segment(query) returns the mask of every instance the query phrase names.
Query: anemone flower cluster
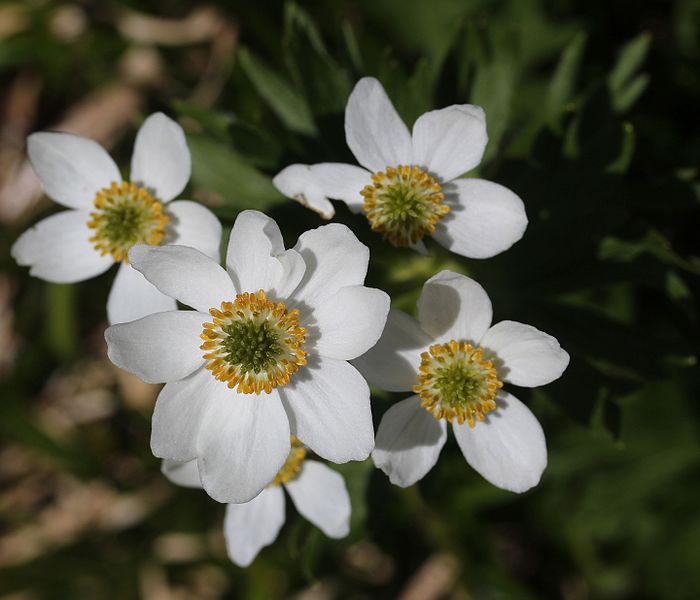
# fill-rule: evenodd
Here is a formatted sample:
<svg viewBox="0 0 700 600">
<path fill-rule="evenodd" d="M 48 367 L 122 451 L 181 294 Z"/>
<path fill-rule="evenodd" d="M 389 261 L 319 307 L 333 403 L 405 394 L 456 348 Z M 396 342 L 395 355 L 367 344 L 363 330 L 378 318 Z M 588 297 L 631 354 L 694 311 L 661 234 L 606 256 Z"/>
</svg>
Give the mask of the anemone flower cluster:
<svg viewBox="0 0 700 600">
<path fill-rule="evenodd" d="M 293 247 L 286 248 L 278 223 L 257 210 L 244 210 L 234 221 L 222 266 L 220 262 L 221 223 L 208 208 L 187 200 L 171 201 L 182 193 L 190 177 L 190 157 L 182 128 L 159 112 L 146 118 L 136 137 L 129 180 L 123 180 L 115 163 L 96 142 L 64 133 L 35 133 L 28 140 L 28 155 L 47 195 L 70 210 L 51 215 L 20 236 L 12 250 L 14 258 L 37 278 L 70 284 L 97 276 L 120 263 L 107 304 L 107 354 L 113 363 L 150 383 L 163 383 L 152 416 L 151 449 L 163 462 L 163 474 L 178 485 L 201 488 L 226 507 L 224 534 L 231 561 L 244 567 L 276 539 L 285 519 L 285 490 L 297 511 L 331 538 L 345 537 L 350 529 L 351 500 L 341 475 L 316 458 L 335 463 L 372 459 L 393 484 L 404 487 L 416 483 L 434 467 L 445 444 L 449 423 L 466 461 L 491 484 L 520 494 L 538 484 L 548 461 L 544 433 L 534 414 L 505 386 L 538 387 L 561 377 L 570 359 L 555 338 L 531 326 L 510 320 L 492 324 L 492 303 L 481 285 L 463 274 L 442 270 L 426 282 L 417 305 L 417 318 L 392 308 L 386 292 L 365 285 L 370 251 L 346 225 L 331 223 L 302 233 Z M 344 115 L 347 144 L 361 166 L 332 163 L 288 165 L 273 180 L 279 190 L 329 219 L 335 214 L 330 198 L 344 201 L 352 211 L 365 215 L 371 229 L 395 246 L 428 252 L 427 235 L 458 255 L 483 259 L 505 251 L 522 237 L 528 224 L 522 200 L 499 184 L 463 175 L 478 167 L 487 143 L 485 111 L 474 105 L 456 105 L 422 114 L 409 133 L 378 80 L 364 77 L 351 92 Z M 413 393 L 390 407 L 382 417 L 375 438 L 368 382 L 386 391 Z"/>
</svg>

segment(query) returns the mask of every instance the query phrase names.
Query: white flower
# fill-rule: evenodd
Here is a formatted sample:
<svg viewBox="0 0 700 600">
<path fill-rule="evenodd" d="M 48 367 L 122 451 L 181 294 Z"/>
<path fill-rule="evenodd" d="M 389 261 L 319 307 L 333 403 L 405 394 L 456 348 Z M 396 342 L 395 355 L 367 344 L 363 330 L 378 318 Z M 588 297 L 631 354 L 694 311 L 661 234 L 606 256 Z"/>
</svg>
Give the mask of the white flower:
<svg viewBox="0 0 700 600">
<path fill-rule="evenodd" d="M 286 489 L 299 513 L 329 537 L 339 539 L 348 535 L 351 506 L 349 495 L 343 478 L 340 474 L 318 461 L 306 459 L 306 451 L 296 440 L 292 440 L 292 449 L 284 465 L 274 480 L 257 496 L 247 503 L 227 505 L 224 523 L 224 533 L 229 556 L 234 563 L 242 567 L 250 565 L 262 548 L 273 543 L 285 521 L 285 501 L 282 486 Z M 163 473 L 176 484 L 187 487 L 200 488 L 201 483 L 196 461 L 181 463 L 165 460 L 162 467 Z"/>
<path fill-rule="evenodd" d="M 488 258 L 506 250 L 523 236 L 527 220 L 522 201 L 510 190 L 498 184 L 480 179 L 456 179 L 461 175 L 475 168 L 481 161 L 487 142 L 485 115 L 480 107 L 472 105 L 455 105 L 423 114 L 415 123 L 411 134 L 397 113 L 380 83 L 375 78 L 363 78 L 356 85 L 348 100 L 345 115 L 345 130 L 348 146 L 362 167 L 339 163 L 297 164 L 287 167 L 274 178 L 273 183 L 283 193 L 328 218 L 335 213 L 329 198 L 343 200 L 353 212 L 366 214 L 373 230 L 379 232 L 393 244 L 422 250 L 424 234 L 431 235 L 441 244 L 455 253 L 472 258 Z"/>
<path fill-rule="evenodd" d="M 65 133 L 43 132 L 30 135 L 27 142 L 29 158 L 48 196 L 70 209 L 48 217 L 22 234 L 12 248 L 12 254 L 19 265 L 31 267 L 30 274 L 50 282 L 69 283 L 81 281 L 100 275 L 116 262 L 121 263 L 106 304 L 109 323 L 131 321 L 152 313 L 176 309 L 175 301 L 157 290 L 126 262 L 127 250 L 135 243 L 188 245 L 218 259 L 222 226 L 210 210 L 194 202 L 184 200 L 168 203 L 185 188 L 190 176 L 192 162 L 181 126 L 160 112 L 147 117 L 137 135 L 131 163 L 131 183 L 123 181 L 117 165 L 101 146 L 92 140 Z"/>
<path fill-rule="evenodd" d="M 482 287 L 470 278 L 448 271 L 442 271 L 427 281 L 418 302 L 418 321 L 401 311 L 391 310 L 381 339 L 368 353 L 353 362 L 370 382 L 385 390 L 398 392 L 413 390 L 416 394 L 392 406 L 383 417 L 377 432 L 373 460 L 389 477 L 392 483 L 406 488 L 421 479 L 436 463 L 447 436 L 447 423 L 451 421 L 457 442 L 468 463 L 487 480 L 498 487 L 516 492 L 524 492 L 538 483 L 547 462 L 546 444 L 541 426 L 527 407 L 511 394 L 501 389 L 504 382 L 525 387 L 541 386 L 559 378 L 568 365 L 569 357 L 554 338 L 528 325 L 511 321 L 502 321 L 492 326 L 492 304 Z"/>
<path fill-rule="evenodd" d="M 162 292 L 195 309 L 154 314 L 136 322 L 112 326 L 106 332 L 110 360 L 148 382 L 166 382 L 154 409 L 151 444 L 155 456 L 182 462 L 197 458 L 205 491 L 221 502 L 245 502 L 256 496 L 277 474 L 290 449 L 290 432 L 321 457 L 336 462 L 365 459 L 373 447 L 374 438 L 367 382 L 349 362 L 377 343 L 390 306 L 386 293 L 363 286 L 370 254 L 345 225 L 331 224 L 303 233 L 293 249 L 285 250 L 278 224 L 258 211 L 242 211 L 231 232 L 225 269 L 195 249 L 176 246 L 136 246 L 129 252 L 130 263 Z"/>
</svg>

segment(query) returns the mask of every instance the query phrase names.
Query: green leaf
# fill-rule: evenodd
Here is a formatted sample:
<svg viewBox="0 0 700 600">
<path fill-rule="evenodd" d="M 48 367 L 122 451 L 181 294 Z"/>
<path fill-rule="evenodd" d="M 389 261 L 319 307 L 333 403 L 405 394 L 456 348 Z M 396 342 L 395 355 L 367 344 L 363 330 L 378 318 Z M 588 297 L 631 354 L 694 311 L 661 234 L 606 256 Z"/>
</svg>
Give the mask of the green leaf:
<svg viewBox="0 0 700 600">
<path fill-rule="evenodd" d="M 611 94 L 613 106 L 619 111 L 627 110 L 641 96 L 649 81 L 647 74 L 636 75 L 643 63 L 648 53 L 652 39 L 650 34 L 642 33 L 624 46 L 621 51 L 613 68 L 608 77 L 608 87 Z"/>
<path fill-rule="evenodd" d="M 247 76 L 257 91 L 263 98 L 271 109 L 284 124 L 288 128 L 293 131 L 313 136 L 317 131 L 311 112 L 305 98 L 295 90 L 289 82 L 256 57 L 245 48 L 240 48 L 238 55 L 239 63 Z"/>
<path fill-rule="evenodd" d="M 561 54 L 555 73 L 549 85 L 545 106 L 548 122 L 553 125 L 557 124 L 560 116 L 565 110 L 573 95 L 587 39 L 587 35 L 583 32 L 578 32 Z"/>
<path fill-rule="evenodd" d="M 217 194 L 228 205 L 238 209 L 253 208 L 263 210 L 285 201 L 284 197 L 274 188 L 270 178 L 253 167 L 227 146 L 202 135 L 188 135 L 187 139 L 192 157 L 192 178 L 195 185 Z"/>
</svg>

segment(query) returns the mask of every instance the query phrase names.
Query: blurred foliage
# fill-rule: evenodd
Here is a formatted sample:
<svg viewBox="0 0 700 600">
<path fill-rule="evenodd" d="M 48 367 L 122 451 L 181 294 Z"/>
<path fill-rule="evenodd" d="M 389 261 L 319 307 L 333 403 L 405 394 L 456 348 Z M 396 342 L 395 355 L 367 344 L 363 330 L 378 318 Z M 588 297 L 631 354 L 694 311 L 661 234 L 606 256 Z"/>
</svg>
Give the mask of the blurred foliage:
<svg viewBox="0 0 700 600">
<path fill-rule="evenodd" d="M 503 255 L 484 261 L 462 259 L 429 242 L 430 257 L 391 248 L 370 232 L 365 220 L 336 203 L 337 220 L 347 223 L 372 252 L 368 283 L 390 292 L 395 306 L 412 311 L 423 281 L 443 267 L 474 276 L 490 292 L 496 319 L 514 318 L 556 335 L 573 359 L 564 377 L 541 391 L 516 390 L 540 418 L 548 438 L 550 464 L 540 486 L 522 497 L 495 489 L 468 468 L 452 439 L 434 471 L 413 489 L 398 489 L 368 463 L 339 466 L 351 490 L 354 514 L 351 536 L 332 542 L 298 516 L 290 515 L 278 541 L 244 571 L 227 561 L 220 532 L 223 508 L 196 491 L 176 489 L 163 480 L 148 448 L 149 418 L 155 391 L 108 367 L 102 343 L 106 294 L 112 274 L 74 286 L 55 286 L 32 279 L 9 259 L 9 245 L 27 223 L 9 223 L 0 230 L 4 324 L 2 344 L 12 359 L 2 362 L 0 480 L 6 491 L 0 501 L 0 594 L 18 598 L 272 598 L 305 590 L 322 598 L 392 598 L 441 572 L 446 583 L 430 597 L 479 598 L 700 598 L 700 466 L 698 346 L 700 140 L 697 112 L 700 95 L 700 6 L 697 1 L 588 3 L 569 0 L 442 0 L 318 1 L 311 2 L 215 3 L 221 18 L 237 24 L 241 36 L 224 58 L 234 62 L 212 104 L 192 94 L 210 72 L 207 43 L 151 43 L 161 60 L 163 83 L 146 87 L 142 116 L 159 107 L 183 119 L 193 157 L 192 196 L 210 204 L 228 227 L 241 208 L 266 209 L 280 224 L 288 244 L 322 219 L 279 195 L 270 178 L 290 162 L 353 161 L 343 136 L 343 109 L 352 84 L 362 75 L 378 76 L 408 124 L 426 110 L 455 103 L 475 102 L 486 109 L 491 143 L 478 175 L 506 185 L 523 197 L 531 221 L 524 239 Z M 119 27 L 126 9 L 178 19 L 187 16 L 190 3 L 134 0 L 121 4 L 86 0 L 70 7 L 85 23 L 74 36 L 59 35 L 55 17 L 69 5 L 46 1 L 0 5 L 0 74 L 5 88 L 27 71 L 43 82 L 32 128 L 48 127 L 87 93 L 120 77 L 117 66 L 128 51 L 150 45 Z M 374 393 L 375 424 L 398 395 Z M 134 128 L 115 150 L 126 167 Z"/>
</svg>

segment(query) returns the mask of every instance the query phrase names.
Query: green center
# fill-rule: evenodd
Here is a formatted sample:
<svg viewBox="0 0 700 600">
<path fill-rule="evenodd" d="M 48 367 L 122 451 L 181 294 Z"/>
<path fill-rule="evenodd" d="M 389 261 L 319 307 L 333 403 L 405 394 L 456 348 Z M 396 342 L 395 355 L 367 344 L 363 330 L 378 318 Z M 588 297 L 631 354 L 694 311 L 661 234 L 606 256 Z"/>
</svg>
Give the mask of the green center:
<svg viewBox="0 0 700 600">
<path fill-rule="evenodd" d="M 383 188 L 376 195 L 377 204 L 381 207 L 382 215 L 386 222 L 399 227 L 413 224 L 415 222 L 423 223 L 432 213 L 433 205 L 425 191 L 411 184 L 398 181 Z"/>
<path fill-rule="evenodd" d="M 479 402 L 484 384 L 484 377 L 479 367 L 471 362 L 464 362 L 453 364 L 436 370 L 434 387 L 439 391 L 441 405 L 452 408 L 462 407 Z"/>
<path fill-rule="evenodd" d="M 260 322 L 250 321 L 237 321 L 221 328 L 227 336 L 222 342 L 226 361 L 231 364 L 240 365 L 245 372 L 259 373 L 267 370 L 277 362 L 278 358 L 283 352 L 283 348 L 279 342 L 279 334 L 265 321 Z"/>
<path fill-rule="evenodd" d="M 105 238 L 116 245 L 129 247 L 143 240 L 148 233 L 151 223 L 150 213 L 141 205 L 126 201 L 104 208 L 101 232 Z"/>
</svg>

